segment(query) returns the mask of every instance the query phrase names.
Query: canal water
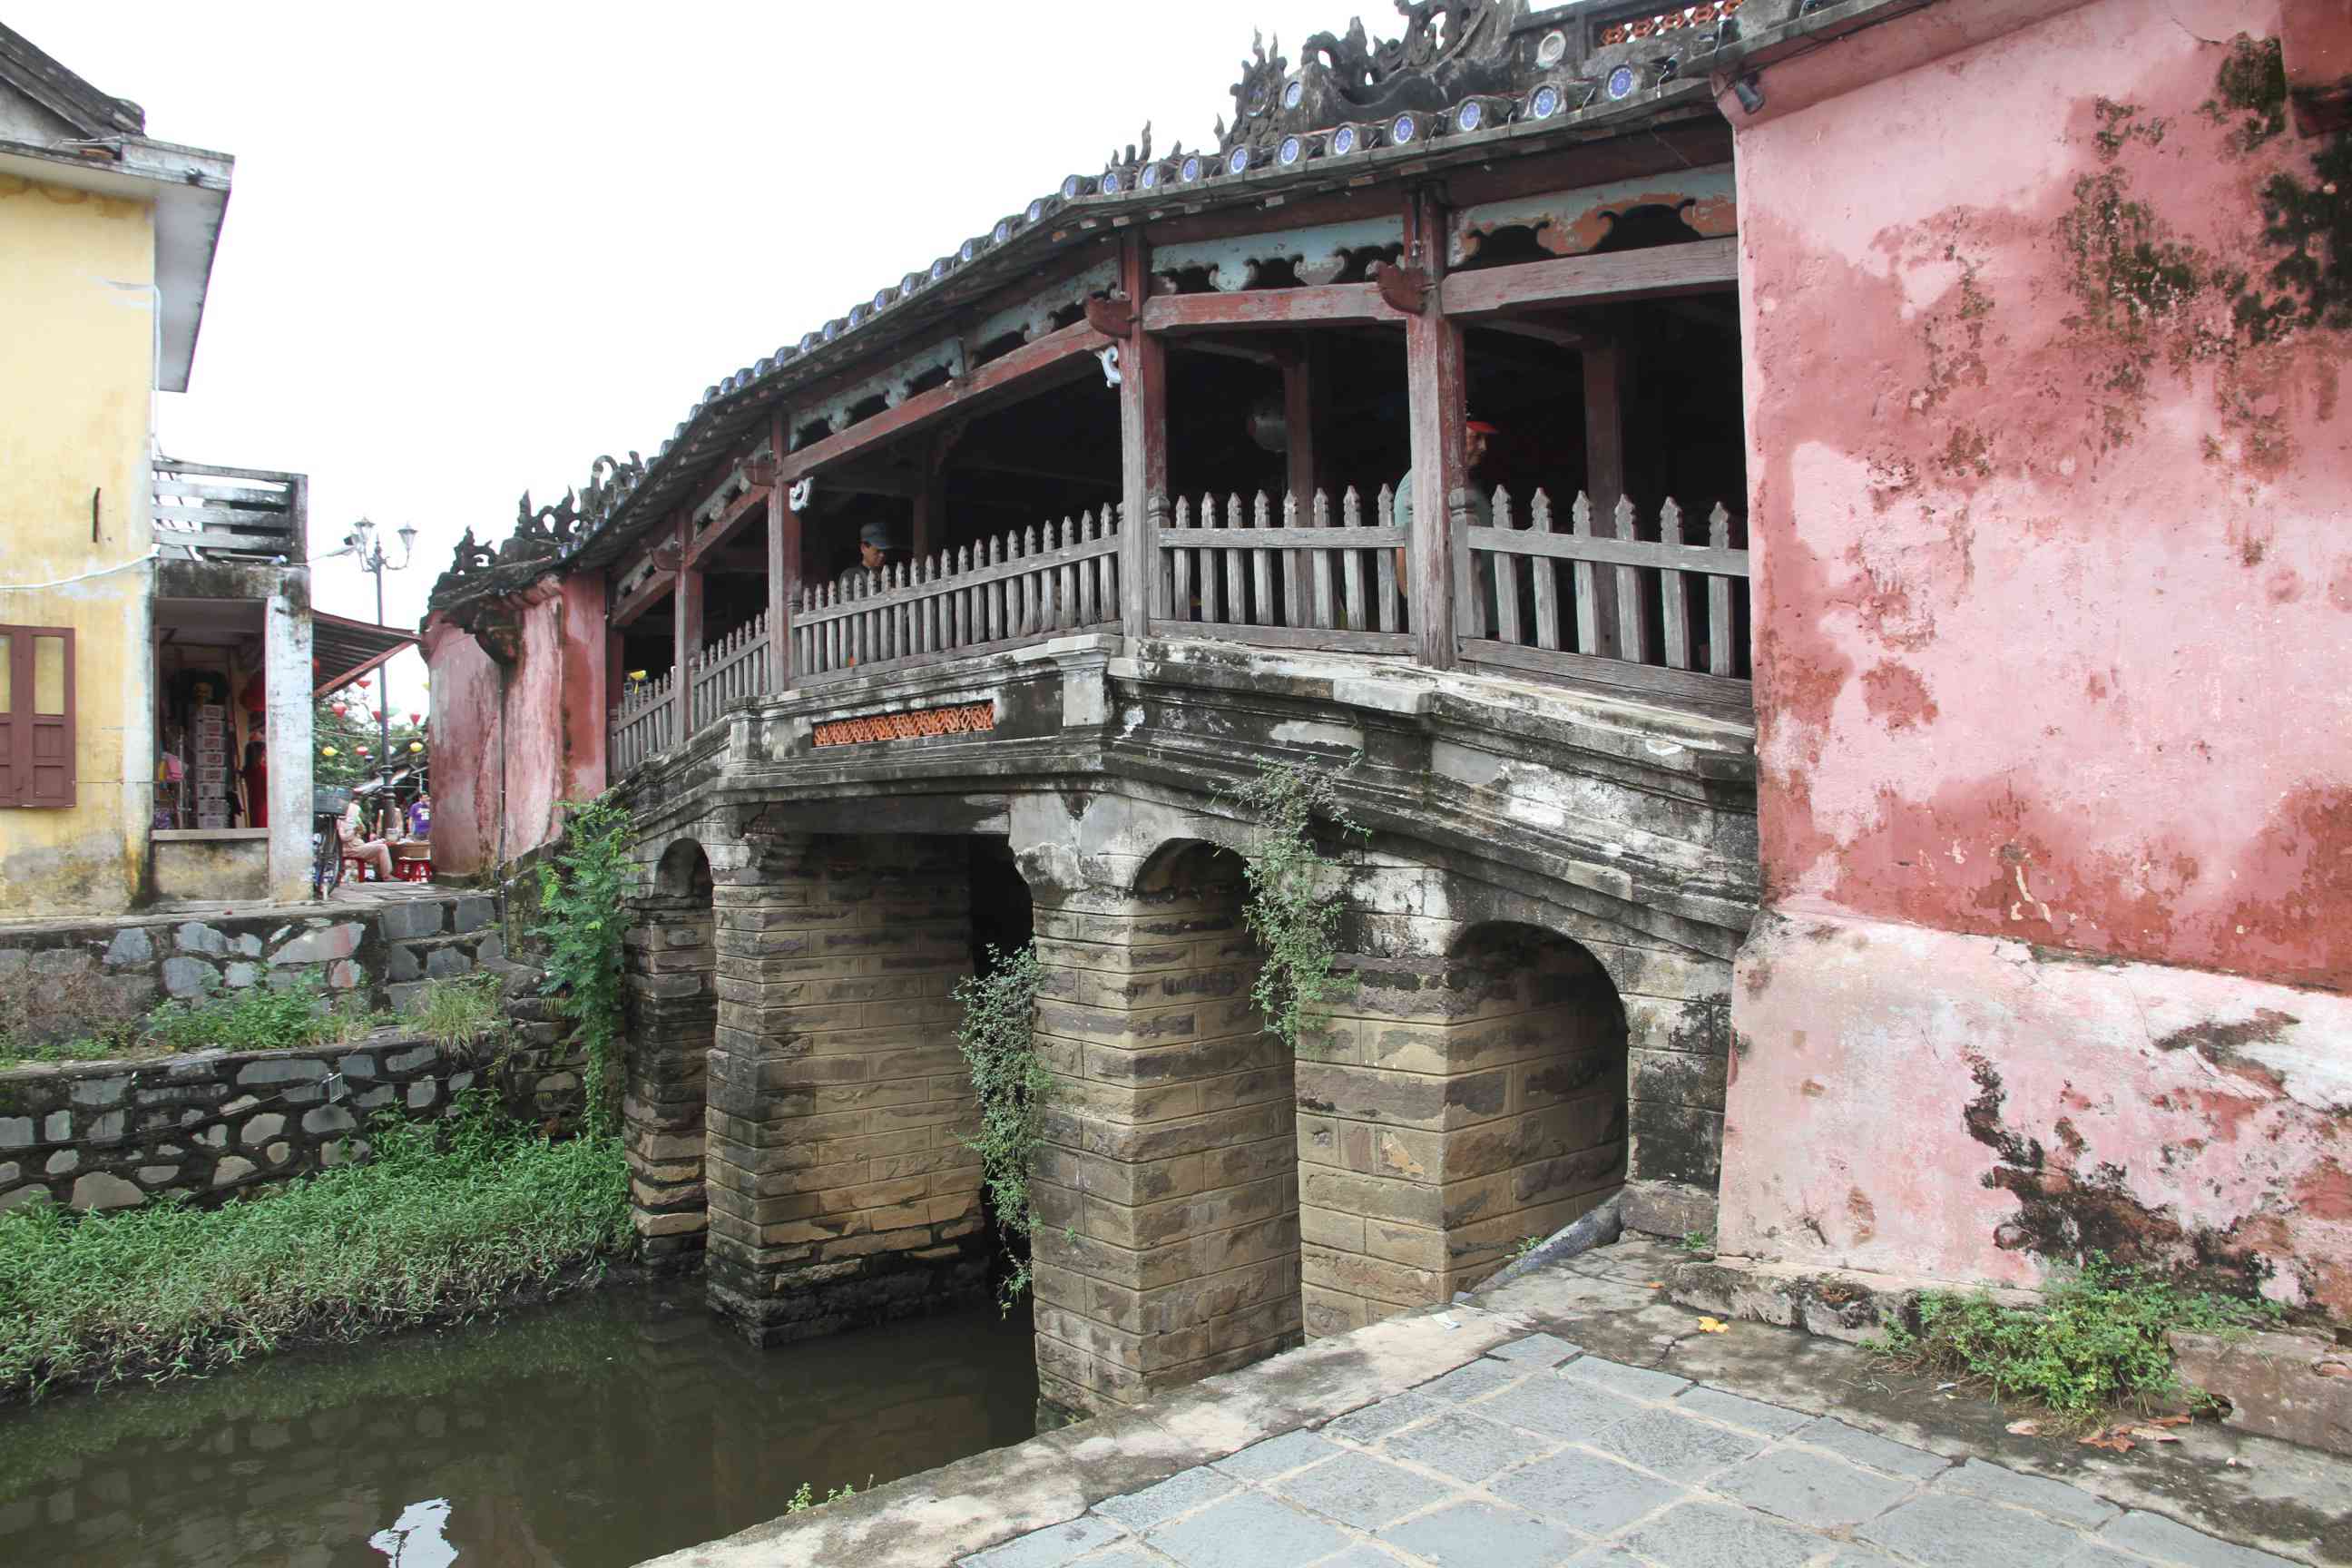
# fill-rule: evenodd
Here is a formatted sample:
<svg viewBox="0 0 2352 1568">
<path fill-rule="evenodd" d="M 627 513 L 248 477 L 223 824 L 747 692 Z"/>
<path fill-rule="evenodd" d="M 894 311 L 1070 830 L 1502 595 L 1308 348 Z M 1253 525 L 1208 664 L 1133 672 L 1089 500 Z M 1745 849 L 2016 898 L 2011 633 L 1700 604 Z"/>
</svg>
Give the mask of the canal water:
<svg viewBox="0 0 2352 1568">
<path fill-rule="evenodd" d="M 866 1488 L 1034 1435 L 1036 1387 L 1029 1314 L 988 1307 L 763 1351 L 749 1348 L 704 1310 L 698 1283 L 610 1289 L 489 1323 L 395 1337 L 344 1351 L 296 1352 L 204 1380 L 67 1397 L 0 1412 L 0 1564 L 121 1568 L 617 1568 L 780 1515 L 796 1489 Z"/>
</svg>

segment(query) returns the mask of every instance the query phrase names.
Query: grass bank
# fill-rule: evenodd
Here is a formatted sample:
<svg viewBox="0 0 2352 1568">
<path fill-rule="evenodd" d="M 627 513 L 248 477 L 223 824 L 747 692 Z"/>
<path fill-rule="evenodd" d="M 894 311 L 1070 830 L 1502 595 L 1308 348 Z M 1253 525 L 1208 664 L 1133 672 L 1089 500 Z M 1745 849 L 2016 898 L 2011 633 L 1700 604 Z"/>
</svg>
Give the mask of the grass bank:
<svg viewBox="0 0 2352 1568">
<path fill-rule="evenodd" d="M 370 1129 L 373 1159 L 296 1181 L 278 1192 L 205 1212 L 171 1203 L 79 1217 L 34 1204 L 0 1215 L 0 1398 L 34 1396 L 57 1386 L 205 1373 L 295 1342 L 338 1340 L 487 1310 L 520 1292 L 594 1274 L 629 1246 L 625 1163 L 616 1137 L 551 1142 L 499 1116 L 488 1094 L 476 1090 L 446 1121 L 409 1123 L 383 1117 Z"/>
</svg>

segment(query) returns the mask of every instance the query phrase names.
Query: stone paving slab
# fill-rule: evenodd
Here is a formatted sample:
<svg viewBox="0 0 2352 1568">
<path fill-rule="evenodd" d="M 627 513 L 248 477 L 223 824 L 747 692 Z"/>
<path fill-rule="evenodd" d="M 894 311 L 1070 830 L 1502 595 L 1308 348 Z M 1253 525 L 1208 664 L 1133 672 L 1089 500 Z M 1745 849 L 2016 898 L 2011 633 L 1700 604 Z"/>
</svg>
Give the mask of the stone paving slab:
<svg viewBox="0 0 2352 1568">
<path fill-rule="evenodd" d="M 1531 1334 L 1496 1346 L 1487 1357 L 1307 1433 L 1294 1432 L 1095 1507 L 1087 1516 L 961 1560 L 964 1568 L 2288 1568 L 2287 1560 L 2214 1539 L 2146 1510 L 2126 1510 L 2076 1487 L 1971 1458 L 1965 1463 L 1690 1380 L 1585 1354 L 1553 1366 L 1556 1343 Z"/>
</svg>

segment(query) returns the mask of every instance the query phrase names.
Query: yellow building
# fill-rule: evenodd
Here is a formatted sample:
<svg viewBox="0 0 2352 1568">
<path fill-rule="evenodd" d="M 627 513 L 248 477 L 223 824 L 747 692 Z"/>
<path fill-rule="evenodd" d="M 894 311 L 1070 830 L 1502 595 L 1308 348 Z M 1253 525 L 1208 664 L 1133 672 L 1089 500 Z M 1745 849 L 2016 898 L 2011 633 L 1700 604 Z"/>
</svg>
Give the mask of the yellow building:
<svg viewBox="0 0 2352 1568">
<path fill-rule="evenodd" d="M 105 95 L 0 26 L 0 920 L 111 913 L 176 897 L 251 901 L 304 896 L 310 877 L 311 653 L 302 475 L 177 464 L 154 450 L 155 395 L 186 391 L 234 165 L 229 156 L 150 140 L 138 105 Z"/>
</svg>

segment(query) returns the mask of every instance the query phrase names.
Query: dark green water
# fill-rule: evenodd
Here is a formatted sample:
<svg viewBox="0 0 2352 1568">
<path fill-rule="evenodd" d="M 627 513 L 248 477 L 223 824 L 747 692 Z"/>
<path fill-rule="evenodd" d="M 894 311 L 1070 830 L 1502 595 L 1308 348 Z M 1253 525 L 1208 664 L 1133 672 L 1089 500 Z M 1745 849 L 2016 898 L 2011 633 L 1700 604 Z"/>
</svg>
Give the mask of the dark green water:
<svg viewBox="0 0 2352 1568">
<path fill-rule="evenodd" d="M 301 1352 L 200 1382 L 65 1398 L 0 1413 L 0 1564 L 84 1568 L 617 1568 L 778 1516 L 797 1487 L 879 1483 L 1033 1435 L 1036 1390 L 1029 1313 L 984 1308 L 761 1352 L 730 1336 L 688 1285 L 614 1289 L 488 1325 L 391 1339 L 342 1352 Z"/>
</svg>

